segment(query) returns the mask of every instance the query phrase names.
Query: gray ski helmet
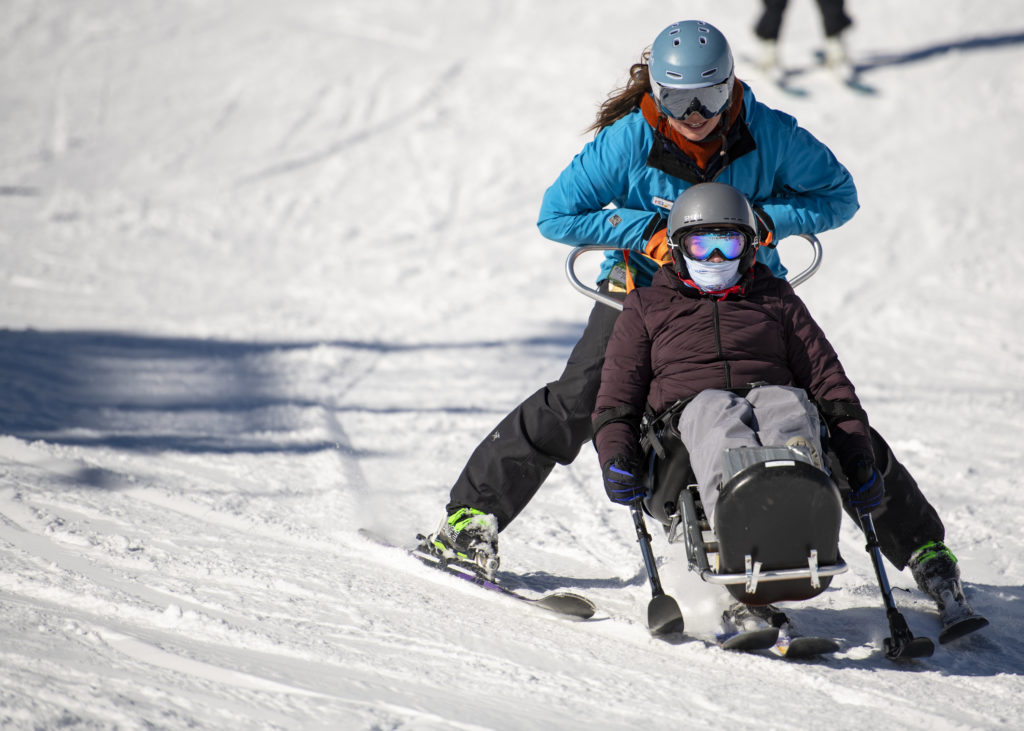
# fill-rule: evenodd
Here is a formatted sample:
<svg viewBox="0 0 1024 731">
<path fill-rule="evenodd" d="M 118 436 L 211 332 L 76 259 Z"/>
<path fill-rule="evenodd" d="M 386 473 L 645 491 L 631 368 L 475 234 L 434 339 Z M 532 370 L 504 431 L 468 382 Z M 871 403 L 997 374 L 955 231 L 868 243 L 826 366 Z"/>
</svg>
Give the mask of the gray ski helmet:
<svg viewBox="0 0 1024 731">
<path fill-rule="evenodd" d="M 732 186 L 723 183 L 709 182 L 692 186 L 682 193 L 675 201 L 670 212 L 666 233 L 677 271 L 686 271 L 682 243 L 683 236 L 690 231 L 701 229 L 724 228 L 737 229 L 748 236 L 748 245 L 740 259 L 740 271 L 751 267 L 756 252 L 757 232 L 757 221 L 754 211 L 744 194 Z"/>
<path fill-rule="evenodd" d="M 728 42 L 723 34 L 713 26 L 702 21 L 690 20 L 674 23 L 659 33 L 652 46 L 648 63 L 648 70 L 654 99 L 665 113 L 679 120 L 696 111 L 707 120 L 722 112 L 727 106 L 732 90 L 734 78 L 734 63 Z"/>
</svg>

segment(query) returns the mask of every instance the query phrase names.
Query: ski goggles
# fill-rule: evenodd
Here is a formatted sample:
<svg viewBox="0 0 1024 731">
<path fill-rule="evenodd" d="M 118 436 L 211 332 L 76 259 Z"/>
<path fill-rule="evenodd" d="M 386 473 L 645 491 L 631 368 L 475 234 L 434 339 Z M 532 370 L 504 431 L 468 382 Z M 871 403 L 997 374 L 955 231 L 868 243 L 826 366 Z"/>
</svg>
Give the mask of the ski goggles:
<svg viewBox="0 0 1024 731">
<path fill-rule="evenodd" d="M 678 242 L 687 257 L 695 261 L 707 261 L 716 250 L 727 260 L 735 260 L 741 256 L 749 243 L 749 237 L 741 231 L 735 230 L 698 230 L 684 234 Z"/>
<path fill-rule="evenodd" d="M 695 112 L 705 119 L 710 119 L 723 112 L 729 100 L 733 85 L 732 76 L 727 80 L 715 85 L 696 88 L 681 88 L 664 86 L 656 83 L 652 85 L 652 94 L 661 109 L 668 115 L 676 119 L 684 119 Z"/>
</svg>

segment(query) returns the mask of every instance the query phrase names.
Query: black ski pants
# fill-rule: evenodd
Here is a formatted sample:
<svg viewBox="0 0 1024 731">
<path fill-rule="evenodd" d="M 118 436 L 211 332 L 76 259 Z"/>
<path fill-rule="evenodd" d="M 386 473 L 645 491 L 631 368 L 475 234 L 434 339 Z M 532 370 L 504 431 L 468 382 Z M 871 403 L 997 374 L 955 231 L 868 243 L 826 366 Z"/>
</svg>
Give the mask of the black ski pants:
<svg viewBox="0 0 1024 731">
<path fill-rule="evenodd" d="M 593 308 L 583 334 L 575 346 L 559 379 L 549 383 L 530 396 L 503 419 L 475 449 L 452 489 L 448 506 L 449 513 L 462 505 L 495 514 L 501 531 L 525 508 L 556 464 L 569 465 L 577 456 L 581 448 L 592 436 L 591 419 L 599 389 L 605 351 L 619 313 L 617 309 L 598 303 Z M 601 282 L 598 289 L 607 295 L 607 282 Z"/>
<path fill-rule="evenodd" d="M 763 0 L 764 9 L 763 13 L 755 27 L 755 34 L 761 39 L 778 40 L 784 13 L 789 0 Z M 844 10 L 844 0 L 817 0 L 821 14 L 825 35 L 829 37 L 835 36 L 852 24 L 852 20 L 847 16 Z"/>
<path fill-rule="evenodd" d="M 584 332 L 572 352 L 562 375 L 530 396 L 505 417 L 475 449 L 451 490 L 448 512 L 464 506 L 495 514 L 501 531 L 507 527 L 532 499 L 556 464 L 569 465 L 592 436 L 591 418 L 599 388 L 606 347 L 619 311 L 599 302 L 593 308 Z M 914 479 L 898 460 L 882 437 L 872 430 L 877 466 L 884 479 L 886 495 L 883 505 L 872 513 L 882 552 L 899 570 L 905 566 L 912 552 L 928 541 L 941 541 L 944 537 L 944 527 L 937 513 L 923 495 Z M 608 292 L 603 282 L 598 289 Z"/>
</svg>

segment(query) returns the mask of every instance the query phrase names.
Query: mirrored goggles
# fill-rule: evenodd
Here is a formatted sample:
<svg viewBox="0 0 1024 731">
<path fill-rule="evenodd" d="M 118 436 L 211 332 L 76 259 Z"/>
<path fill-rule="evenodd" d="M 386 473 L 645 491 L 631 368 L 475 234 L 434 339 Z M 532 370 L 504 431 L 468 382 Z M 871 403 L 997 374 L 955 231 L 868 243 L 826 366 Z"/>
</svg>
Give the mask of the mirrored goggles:
<svg viewBox="0 0 1024 731">
<path fill-rule="evenodd" d="M 697 261 L 707 261 L 716 250 L 727 260 L 734 260 L 740 258 L 749 242 L 748 236 L 739 230 L 700 230 L 690 232 L 681 237 L 679 243 L 688 258 Z"/>
<path fill-rule="evenodd" d="M 705 119 L 710 119 L 723 112 L 729 99 L 733 84 L 731 75 L 727 80 L 715 85 L 692 89 L 667 87 L 654 83 L 652 90 L 653 95 L 660 108 L 668 115 L 676 119 L 684 119 L 695 112 Z"/>
</svg>

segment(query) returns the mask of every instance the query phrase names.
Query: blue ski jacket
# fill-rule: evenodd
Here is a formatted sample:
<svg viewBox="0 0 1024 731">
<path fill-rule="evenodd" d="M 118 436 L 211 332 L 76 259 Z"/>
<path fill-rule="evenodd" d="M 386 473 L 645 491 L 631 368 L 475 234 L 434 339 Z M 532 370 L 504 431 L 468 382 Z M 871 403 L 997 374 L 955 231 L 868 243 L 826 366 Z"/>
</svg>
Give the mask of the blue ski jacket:
<svg viewBox="0 0 1024 731">
<path fill-rule="evenodd" d="M 587 143 L 544 194 L 537 227 L 545 237 L 573 246 L 596 244 L 611 245 L 642 252 L 650 236 L 667 218 L 672 202 L 691 185 L 712 180 L 733 185 L 772 218 L 775 242 L 792 235 L 821 232 L 843 225 L 860 208 L 852 176 L 825 145 L 798 124 L 793 117 L 758 102 L 747 85 L 743 84 L 742 111 L 728 132 L 723 154 L 703 171 L 673 143 L 653 129 L 638 108 L 597 133 L 594 139 Z M 628 260 L 637 270 L 633 277 L 638 286 L 648 285 L 658 264 L 640 254 Z M 775 248 L 761 247 L 756 257 L 782 278 L 786 273 Z M 608 278 L 611 268 L 623 259 L 621 251 L 607 252 L 598 281 Z"/>
</svg>

